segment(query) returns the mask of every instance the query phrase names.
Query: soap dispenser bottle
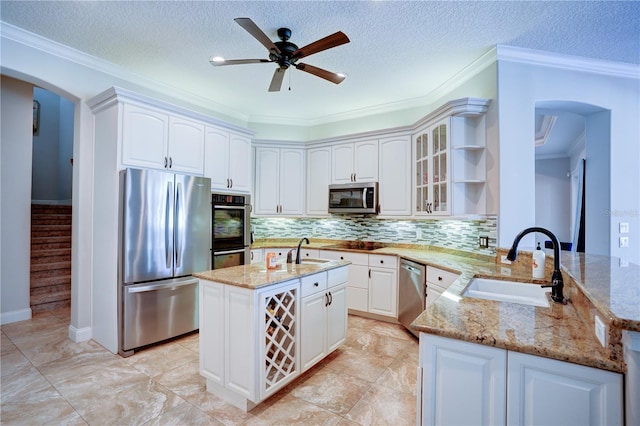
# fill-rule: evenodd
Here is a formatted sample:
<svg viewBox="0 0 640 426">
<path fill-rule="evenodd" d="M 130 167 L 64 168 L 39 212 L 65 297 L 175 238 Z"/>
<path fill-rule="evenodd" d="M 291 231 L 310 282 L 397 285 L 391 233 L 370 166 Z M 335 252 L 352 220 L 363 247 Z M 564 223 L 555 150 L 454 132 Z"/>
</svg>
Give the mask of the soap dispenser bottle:
<svg viewBox="0 0 640 426">
<path fill-rule="evenodd" d="M 541 279 L 544 278 L 545 260 L 545 253 L 541 248 L 539 242 L 536 249 L 533 253 L 532 266 L 532 272 L 533 278 L 537 278 Z"/>
</svg>

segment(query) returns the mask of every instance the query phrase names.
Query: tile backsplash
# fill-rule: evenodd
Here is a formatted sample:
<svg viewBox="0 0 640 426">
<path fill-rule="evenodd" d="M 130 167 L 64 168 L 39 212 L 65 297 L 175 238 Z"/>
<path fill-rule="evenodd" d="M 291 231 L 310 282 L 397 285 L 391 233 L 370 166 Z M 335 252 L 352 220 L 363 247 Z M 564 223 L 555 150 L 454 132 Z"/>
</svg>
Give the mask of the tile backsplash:
<svg viewBox="0 0 640 426">
<path fill-rule="evenodd" d="M 496 252 L 496 239 L 497 219 L 493 217 L 478 219 L 426 219 L 402 220 L 344 216 L 346 217 L 314 218 L 271 218 L 255 217 L 251 219 L 255 239 L 272 238 L 298 238 L 302 237 L 343 240 L 372 241 L 402 244 L 415 244 L 432 246 L 494 256 Z M 489 248 L 479 248 L 479 236 L 488 236 Z"/>
</svg>

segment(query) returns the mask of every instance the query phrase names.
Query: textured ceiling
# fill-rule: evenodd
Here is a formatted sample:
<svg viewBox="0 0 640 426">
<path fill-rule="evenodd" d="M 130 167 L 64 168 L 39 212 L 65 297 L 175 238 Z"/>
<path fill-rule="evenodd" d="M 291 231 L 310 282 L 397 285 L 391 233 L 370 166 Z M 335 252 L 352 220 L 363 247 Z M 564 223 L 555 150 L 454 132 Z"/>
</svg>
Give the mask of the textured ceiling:
<svg viewBox="0 0 640 426">
<path fill-rule="evenodd" d="M 0 11 L 2 21 L 116 64 L 129 71 L 225 107 L 254 121 L 288 120 L 302 123 L 404 102 L 427 95 L 469 64 L 499 44 L 636 64 L 640 63 L 640 2 L 527 1 L 320 1 L 152 1 L 62 1 L 56 2 L 2 1 Z M 336 85 L 294 69 L 288 70 L 281 93 L 266 92 L 276 64 L 254 64 L 213 68 L 208 61 L 210 56 L 219 55 L 229 59 L 250 58 L 267 58 L 266 49 L 233 21 L 237 17 L 249 17 L 273 40 L 277 40 L 276 29 L 285 26 L 293 30 L 291 41 L 302 46 L 340 30 L 349 36 L 351 43 L 304 58 L 304 62 L 332 71 L 345 73 L 349 76 L 342 84 Z"/>
</svg>

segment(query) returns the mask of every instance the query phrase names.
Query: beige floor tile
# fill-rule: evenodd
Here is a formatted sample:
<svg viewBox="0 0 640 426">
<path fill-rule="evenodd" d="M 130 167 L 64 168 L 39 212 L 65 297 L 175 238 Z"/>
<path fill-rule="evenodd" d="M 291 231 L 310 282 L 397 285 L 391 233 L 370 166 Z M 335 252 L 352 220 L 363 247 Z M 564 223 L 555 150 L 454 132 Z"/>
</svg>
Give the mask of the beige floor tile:
<svg viewBox="0 0 640 426">
<path fill-rule="evenodd" d="M 347 347 L 336 350 L 337 354 L 324 364 L 326 369 L 342 374 L 347 374 L 369 382 L 375 382 L 389 365 L 394 361 L 394 357 L 357 350 Z"/>
<path fill-rule="evenodd" d="M 365 381 L 349 375 L 339 374 L 326 369 L 320 370 L 309 376 L 303 381 L 295 383 L 290 392 L 293 396 L 314 404 L 324 409 L 339 415 L 344 415 L 358 402 L 365 393 L 371 384 Z"/>
<path fill-rule="evenodd" d="M 394 426 L 411 425 L 415 424 L 416 418 L 416 401 L 413 395 L 405 394 L 383 386 L 373 385 L 363 397 L 345 417 L 347 419 L 365 425 L 387 425 Z"/>
<path fill-rule="evenodd" d="M 192 351 L 177 343 L 171 343 L 162 345 L 151 347 L 135 353 L 132 356 L 125 359 L 131 365 L 138 370 L 151 377 L 159 375 L 193 361 L 198 361 L 199 357 L 198 353 Z"/>
<path fill-rule="evenodd" d="M 335 425 L 341 420 L 341 417 L 306 401 L 296 398 L 290 394 L 287 394 L 276 403 L 247 421 L 245 425 L 249 426 L 256 425 Z"/>
<path fill-rule="evenodd" d="M 199 361 L 193 361 L 155 377 L 154 379 L 209 416 L 226 425 L 240 425 L 248 419 L 253 415 L 244 412 L 238 408 L 218 398 L 206 390 L 206 379 L 199 374 Z"/>
<path fill-rule="evenodd" d="M 406 357 L 397 357 L 394 361 L 383 373 L 375 383 L 404 393 L 414 395 L 416 394 L 417 378 L 417 370 L 418 364 L 417 355 L 415 358 L 410 355 L 410 353 L 406 353 Z"/>
<path fill-rule="evenodd" d="M 3 332 L 1 333 L 0 334 L 1 338 L 0 343 L 0 355 L 5 355 L 6 353 L 10 353 L 18 350 L 9 337 Z"/>
<path fill-rule="evenodd" d="M 216 426 L 216 425 L 223 426 L 224 424 L 209 416 L 189 403 L 184 401 L 145 424 L 145 426 L 182 426 L 186 425 L 193 426 L 201 425 Z"/>
<path fill-rule="evenodd" d="M 14 350 L 14 351 L 2 354 L 0 361 L 0 375 L 4 380 L 5 376 L 9 376 L 16 373 L 15 372 L 31 367 L 32 365 L 24 355 L 18 350 Z"/>
<path fill-rule="evenodd" d="M 417 346 L 417 341 L 401 339 L 380 334 L 372 331 L 363 330 L 359 333 L 353 333 L 349 335 L 345 344 L 350 348 L 362 351 L 391 357 L 395 357 L 399 354 Z"/>
</svg>

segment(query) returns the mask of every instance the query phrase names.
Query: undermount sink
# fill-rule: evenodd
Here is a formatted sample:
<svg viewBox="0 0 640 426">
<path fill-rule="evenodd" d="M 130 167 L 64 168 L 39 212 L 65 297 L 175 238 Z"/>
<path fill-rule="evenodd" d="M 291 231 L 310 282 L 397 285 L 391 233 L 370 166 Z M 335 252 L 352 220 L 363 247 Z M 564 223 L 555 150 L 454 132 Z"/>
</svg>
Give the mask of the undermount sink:
<svg viewBox="0 0 640 426">
<path fill-rule="evenodd" d="M 548 288 L 543 288 L 537 284 L 509 281 L 496 279 L 474 278 L 463 292 L 463 296 L 491 300 L 516 303 L 533 306 L 548 307 L 550 306 L 546 293 L 550 291 Z"/>
</svg>

